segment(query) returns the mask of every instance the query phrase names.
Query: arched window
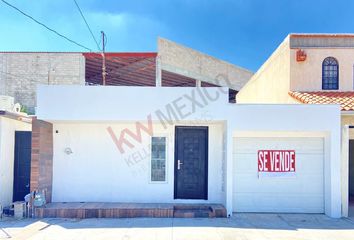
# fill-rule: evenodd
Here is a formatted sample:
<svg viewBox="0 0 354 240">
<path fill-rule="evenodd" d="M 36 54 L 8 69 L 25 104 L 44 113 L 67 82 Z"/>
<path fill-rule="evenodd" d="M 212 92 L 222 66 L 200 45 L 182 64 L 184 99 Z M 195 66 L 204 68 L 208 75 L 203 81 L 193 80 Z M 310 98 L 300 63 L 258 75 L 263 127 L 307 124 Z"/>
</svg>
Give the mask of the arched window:
<svg viewBox="0 0 354 240">
<path fill-rule="evenodd" d="M 325 90 L 338 90 L 339 88 L 339 67 L 338 62 L 335 58 L 331 57 L 326 57 L 328 58 L 325 58 L 322 64 L 322 89 Z"/>
</svg>

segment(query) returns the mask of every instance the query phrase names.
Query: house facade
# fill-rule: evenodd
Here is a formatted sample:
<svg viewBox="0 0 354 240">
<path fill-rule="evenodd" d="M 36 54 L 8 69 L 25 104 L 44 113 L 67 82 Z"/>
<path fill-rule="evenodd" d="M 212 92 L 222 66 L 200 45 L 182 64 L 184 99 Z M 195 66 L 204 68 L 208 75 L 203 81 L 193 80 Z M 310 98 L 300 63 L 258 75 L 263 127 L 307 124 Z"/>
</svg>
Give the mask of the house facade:
<svg viewBox="0 0 354 240">
<path fill-rule="evenodd" d="M 230 215 L 235 212 L 268 212 L 325 213 L 332 217 L 341 217 L 340 164 L 340 122 L 339 107 L 335 105 L 320 106 L 306 105 L 241 105 L 228 103 L 228 92 L 226 88 L 187 87 L 183 88 L 165 87 L 73 86 L 40 86 L 37 92 L 38 97 L 37 118 L 50 124 L 53 142 L 39 149 L 39 162 L 48 167 L 44 172 L 52 172 L 44 186 L 32 180 L 39 190 L 48 190 L 48 202 L 113 202 L 195 204 L 222 204 Z M 42 150 L 53 149 L 53 158 L 46 158 L 47 154 L 40 155 Z"/>
<path fill-rule="evenodd" d="M 237 95 L 237 103 L 275 103 L 312 104 L 339 104 L 341 107 L 341 124 L 343 127 L 343 145 L 342 161 L 343 177 L 342 181 L 343 197 L 343 206 L 344 215 L 347 214 L 348 199 L 354 196 L 354 130 L 350 127 L 354 125 L 354 35 L 350 34 L 290 34 L 280 45 Z"/>
<path fill-rule="evenodd" d="M 185 87 L 194 87 L 229 86 L 229 96 L 232 101 L 236 93 L 252 75 L 252 72 L 175 43 L 165 39 L 158 39 L 158 52 L 152 52 L 104 53 L 105 61 L 106 75 L 104 84 L 102 77 L 102 65 L 103 61 L 101 53 L 70 52 L 0 52 L 0 110 L 5 112 L 1 117 L 3 123 L 0 130 L 1 140 L 1 150 L 0 207 L 9 207 L 14 201 L 23 200 L 24 196 L 31 190 L 36 190 L 40 187 L 50 193 L 52 189 L 52 168 L 46 169 L 51 165 L 46 160 L 53 155 L 53 146 L 49 144 L 53 141 L 49 124 L 39 119 L 31 123 L 31 118 L 35 117 L 37 105 L 37 85 L 70 85 L 83 86 L 106 85 L 134 87 L 142 86 Z M 19 106 L 22 111 L 31 115 L 27 123 L 7 117 L 18 114 L 13 111 L 14 105 Z M 21 135 L 21 131 L 25 135 L 33 133 L 32 137 L 24 136 L 26 144 L 21 144 L 19 152 L 16 147 L 16 135 Z M 19 170 L 25 176 L 21 176 L 21 185 L 16 184 L 18 178 L 15 169 Z M 27 153 L 26 157 L 16 158 L 16 153 L 23 151 Z M 15 197 L 15 184 L 20 193 Z M 16 168 L 16 160 L 23 169 Z M 32 145 L 32 151 L 28 152 L 28 145 Z M 28 157 L 32 159 L 28 165 Z M 19 129 L 18 125 L 25 125 Z M 44 153 L 42 146 L 46 146 Z M 48 203 L 51 200 L 47 197 Z M 6 123 L 11 120 L 11 124 Z M 43 161 L 42 156 L 46 156 Z M 19 117 L 23 116 L 22 112 Z"/>
<path fill-rule="evenodd" d="M 79 64 L 74 67 L 77 71 L 65 70 L 64 63 L 52 64 L 55 54 L 49 61 L 50 71 L 44 66 L 43 80 L 33 82 L 27 90 L 32 94 L 29 100 L 21 100 L 19 86 L 17 101 L 33 110 L 36 114 L 31 123 L 32 136 L 31 141 L 30 190 L 42 193 L 48 203 L 43 207 L 38 207 L 35 213 L 43 217 L 67 216 L 76 217 L 90 216 L 101 217 L 123 216 L 111 209 L 114 204 L 140 204 L 147 211 L 145 206 L 172 206 L 172 210 L 188 205 L 201 206 L 222 206 L 229 217 L 232 213 L 250 212 L 324 213 L 332 217 L 342 217 L 342 198 L 341 183 L 343 175 L 341 167 L 341 120 L 340 107 L 335 104 L 321 105 L 279 104 L 234 104 L 235 94 L 253 83 L 252 79 L 261 76 L 242 68 L 214 58 L 164 39 L 158 39 L 158 53 L 105 53 L 106 72 L 102 74 L 102 53 L 72 53 L 62 56 L 75 58 Z M 0 80 L 8 86 L 12 86 L 10 76 L 14 75 L 7 61 L 3 66 L 5 72 Z M 285 59 L 275 70 L 264 69 L 267 74 L 289 74 Z M 94 209 L 84 209 L 84 214 L 72 215 L 73 206 L 93 205 Z M 275 89 L 289 84 L 263 83 Z M 269 98 L 262 91 L 253 93 L 258 97 Z M 39 61 L 46 55 L 42 53 L 34 56 Z M 14 95 L 7 87 L 3 94 Z M 288 103 L 294 103 L 287 90 Z M 105 203 L 107 212 L 100 212 Z M 282 50 L 280 56 L 291 54 Z M 69 215 L 61 215 L 65 210 Z M 43 82 L 46 76 L 49 82 Z"/>
</svg>

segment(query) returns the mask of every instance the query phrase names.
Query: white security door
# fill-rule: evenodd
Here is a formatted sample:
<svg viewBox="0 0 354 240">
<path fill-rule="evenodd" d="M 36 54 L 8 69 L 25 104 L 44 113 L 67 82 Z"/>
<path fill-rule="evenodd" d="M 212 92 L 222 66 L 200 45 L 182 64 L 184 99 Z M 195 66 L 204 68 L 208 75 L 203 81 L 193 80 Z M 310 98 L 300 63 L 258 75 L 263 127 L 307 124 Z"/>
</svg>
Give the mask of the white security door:
<svg viewBox="0 0 354 240">
<path fill-rule="evenodd" d="M 248 138 L 233 138 L 233 212 L 267 212 L 308 213 L 324 213 L 324 142 L 323 138 L 307 138 L 303 137 L 299 138 L 269 137 L 252 137 Z M 262 177 L 258 177 L 258 150 L 295 150 L 296 158 L 296 172 L 294 176 Z"/>
</svg>

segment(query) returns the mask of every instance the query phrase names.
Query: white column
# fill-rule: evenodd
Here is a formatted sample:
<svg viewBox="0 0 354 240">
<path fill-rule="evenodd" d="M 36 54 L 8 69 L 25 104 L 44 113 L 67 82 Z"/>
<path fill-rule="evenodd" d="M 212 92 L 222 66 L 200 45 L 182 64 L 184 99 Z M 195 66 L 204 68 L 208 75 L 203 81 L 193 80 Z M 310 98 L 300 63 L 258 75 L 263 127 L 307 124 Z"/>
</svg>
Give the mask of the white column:
<svg viewBox="0 0 354 240">
<path fill-rule="evenodd" d="M 161 87 L 162 85 L 162 76 L 161 63 L 160 56 L 157 56 L 156 59 L 156 77 L 155 86 L 157 87 Z"/>
<path fill-rule="evenodd" d="M 342 202 L 342 216 L 344 217 L 348 217 L 348 206 L 349 190 L 348 192 L 349 186 L 348 182 L 349 180 L 349 127 L 350 126 L 346 125 L 342 127 L 342 132 L 341 161 L 341 176 Z"/>
<path fill-rule="evenodd" d="M 201 87 L 201 80 L 196 79 L 196 87 Z"/>
<path fill-rule="evenodd" d="M 338 126 L 335 130 L 333 129 L 330 134 L 325 137 L 325 153 L 326 157 L 325 162 L 325 214 L 331 217 L 336 218 L 340 218 L 342 214 L 342 189 L 341 191 L 342 183 L 342 179 L 341 175 L 342 171 L 341 148 L 341 128 L 340 119 L 339 117 Z"/>
<path fill-rule="evenodd" d="M 233 141 L 232 130 L 230 126 L 230 123 L 226 122 L 226 189 L 225 187 L 226 195 L 226 205 L 227 215 L 231 217 L 233 210 L 233 152 Z"/>
</svg>

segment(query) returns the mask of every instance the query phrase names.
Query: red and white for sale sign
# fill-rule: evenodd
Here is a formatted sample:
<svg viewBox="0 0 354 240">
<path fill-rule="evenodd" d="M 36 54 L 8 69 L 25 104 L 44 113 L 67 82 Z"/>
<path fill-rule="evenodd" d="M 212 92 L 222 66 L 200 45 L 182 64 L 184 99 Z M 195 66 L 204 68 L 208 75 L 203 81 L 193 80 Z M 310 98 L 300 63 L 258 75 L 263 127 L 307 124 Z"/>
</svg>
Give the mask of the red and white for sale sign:
<svg viewBox="0 0 354 240">
<path fill-rule="evenodd" d="M 296 170 L 296 163 L 295 150 L 258 150 L 258 173 L 259 177 L 291 177 L 295 176 Z"/>
</svg>

